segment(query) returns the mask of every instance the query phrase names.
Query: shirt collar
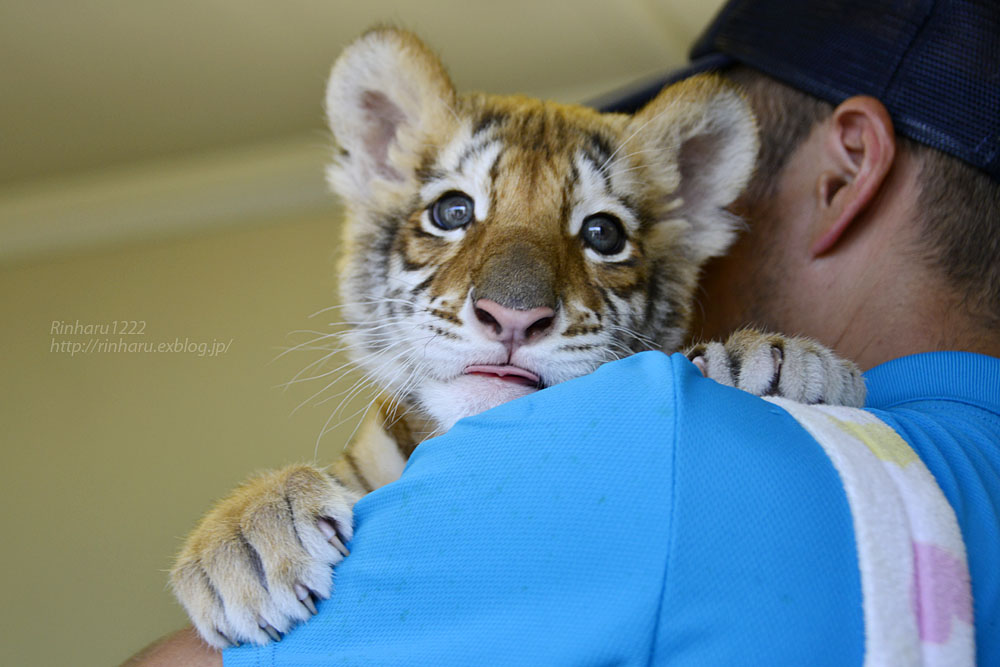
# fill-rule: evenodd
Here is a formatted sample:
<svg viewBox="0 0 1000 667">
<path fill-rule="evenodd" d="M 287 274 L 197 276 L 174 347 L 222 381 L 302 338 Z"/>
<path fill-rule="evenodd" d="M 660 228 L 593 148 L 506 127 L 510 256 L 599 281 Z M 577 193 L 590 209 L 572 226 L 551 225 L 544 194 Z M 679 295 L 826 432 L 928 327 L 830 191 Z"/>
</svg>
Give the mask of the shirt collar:
<svg viewBox="0 0 1000 667">
<path fill-rule="evenodd" d="M 954 400 L 979 406 L 1000 415 L 1000 358 L 967 352 L 946 351 L 924 353 L 898 358 L 875 367 L 864 373 L 868 393 L 865 407 L 886 409 L 908 402 L 925 399 Z"/>
</svg>

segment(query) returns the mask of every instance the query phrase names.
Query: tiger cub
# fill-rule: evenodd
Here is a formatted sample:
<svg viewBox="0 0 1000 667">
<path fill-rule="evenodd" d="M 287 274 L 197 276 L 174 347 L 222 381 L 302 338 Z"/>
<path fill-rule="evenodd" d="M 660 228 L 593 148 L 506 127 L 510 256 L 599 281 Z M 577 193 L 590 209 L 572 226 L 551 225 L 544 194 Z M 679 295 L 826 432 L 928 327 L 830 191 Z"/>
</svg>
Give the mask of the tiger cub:
<svg viewBox="0 0 1000 667">
<path fill-rule="evenodd" d="M 758 146 L 754 117 L 740 94 L 720 78 L 702 75 L 669 87 L 633 117 L 515 96 L 458 95 L 439 61 L 414 35 L 390 28 L 367 33 L 346 49 L 332 69 L 325 101 L 328 118 L 338 149 L 327 178 L 346 206 L 346 254 L 340 282 L 346 320 L 355 323 L 349 344 L 386 398 L 330 471 L 300 464 L 252 479 L 207 514 L 188 539 L 171 574 L 173 588 L 205 641 L 217 648 L 240 642 L 266 643 L 315 611 L 314 599 L 331 595 L 331 569 L 347 552 L 344 543 L 352 537 L 352 506 L 359 497 L 398 478 L 410 453 L 427 434 L 443 432 L 461 418 L 589 372 L 605 362 L 646 349 L 678 350 L 688 325 L 699 269 L 705 260 L 726 251 L 740 222 L 726 210 L 750 178 Z M 696 359 L 705 374 L 757 393 L 777 393 L 798 400 L 860 404 L 864 391 L 857 369 L 810 342 L 742 331 L 728 342 L 699 348 Z"/>
</svg>

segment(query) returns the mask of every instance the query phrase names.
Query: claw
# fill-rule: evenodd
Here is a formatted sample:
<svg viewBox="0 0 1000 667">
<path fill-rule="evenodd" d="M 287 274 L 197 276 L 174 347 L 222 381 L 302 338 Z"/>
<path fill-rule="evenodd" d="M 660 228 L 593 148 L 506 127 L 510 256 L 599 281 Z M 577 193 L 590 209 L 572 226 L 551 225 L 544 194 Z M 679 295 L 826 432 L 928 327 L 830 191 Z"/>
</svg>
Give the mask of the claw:
<svg viewBox="0 0 1000 667">
<path fill-rule="evenodd" d="M 277 642 L 281 641 L 281 635 L 274 627 L 269 624 L 265 622 L 260 622 L 259 624 L 262 629 L 266 632 L 273 641 Z"/>
<path fill-rule="evenodd" d="M 328 542 L 336 548 L 342 555 L 346 557 L 350 555 L 349 551 L 336 535 L 335 535 L 328 538 Z"/>
<path fill-rule="evenodd" d="M 233 647 L 237 646 L 237 643 L 231 640 L 227 635 L 217 628 L 214 629 L 218 636 L 222 638 L 225 642 L 227 644 L 227 648 Z"/>
<path fill-rule="evenodd" d="M 349 551 L 340 539 L 336 530 L 331 521 L 322 518 L 317 520 L 317 524 L 320 530 L 329 543 L 333 546 L 345 557 L 350 555 Z"/>
<path fill-rule="evenodd" d="M 708 373 L 707 367 L 707 363 L 704 356 L 700 355 L 691 359 L 692 363 L 700 370 L 703 376 L 707 377 Z"/>
<path fill-rule="evenodd" d="M 296 583 L 294 589 L 295 587 L 296 596 L 305 607 L 309 610 L 312 615 L 316 615 L 318 612 L 309 590 L 300 584 Z"/>
</svg>

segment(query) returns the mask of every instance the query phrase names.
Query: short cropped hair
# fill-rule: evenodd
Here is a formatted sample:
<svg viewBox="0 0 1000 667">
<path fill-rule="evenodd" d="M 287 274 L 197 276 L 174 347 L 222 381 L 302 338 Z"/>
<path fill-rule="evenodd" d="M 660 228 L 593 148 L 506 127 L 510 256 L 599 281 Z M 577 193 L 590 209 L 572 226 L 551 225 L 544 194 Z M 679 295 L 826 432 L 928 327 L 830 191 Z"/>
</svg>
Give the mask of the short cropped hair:
<svg viewBox="0 0 1000 667">
<path fill-rule="evenodd" d="M 919 252 L 928 265 L 936 268 L 962 296 L 969 312 L 988 326 L 1000 326 L 1000 184 L 985 173 L 949 155 L 897 134 L 897 150 L 908 152 L 919 164 L 918 220 L 921 227 Z M 793 152 L 808 136 L 815 125 L 826 120 L 833 112 L 833 105 L 784 84 L 752 68 L 739 66 L 727 72 L 727 76 L 743 88 L 757 114 L 761 137 L 761 150 L 755 175 L 748 187 L 746 195 L 750 202 L 766 202 L 774 193 L 780 172 Z"/>
</svg>

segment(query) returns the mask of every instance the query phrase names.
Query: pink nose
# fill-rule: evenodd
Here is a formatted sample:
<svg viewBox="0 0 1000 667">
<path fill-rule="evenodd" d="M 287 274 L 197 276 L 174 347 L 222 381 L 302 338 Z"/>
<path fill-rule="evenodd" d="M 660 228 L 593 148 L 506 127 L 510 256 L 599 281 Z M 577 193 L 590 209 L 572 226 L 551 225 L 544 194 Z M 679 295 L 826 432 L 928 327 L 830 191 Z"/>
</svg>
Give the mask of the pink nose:
<svg viewBox="0 0 1000 667">
<path fill-rule="evenodd" d="M 481 328 L 489 338 L 507 343 L 521 344 L 527 341 L 547 335 L 552 326 L 555 314 L 553 308 L 541 307 L 524 310 L 517 310 L 503 306 L 489 299 L 478 299 L 475 303 L 475 313 Z"/>
</svg>

